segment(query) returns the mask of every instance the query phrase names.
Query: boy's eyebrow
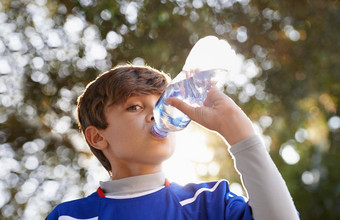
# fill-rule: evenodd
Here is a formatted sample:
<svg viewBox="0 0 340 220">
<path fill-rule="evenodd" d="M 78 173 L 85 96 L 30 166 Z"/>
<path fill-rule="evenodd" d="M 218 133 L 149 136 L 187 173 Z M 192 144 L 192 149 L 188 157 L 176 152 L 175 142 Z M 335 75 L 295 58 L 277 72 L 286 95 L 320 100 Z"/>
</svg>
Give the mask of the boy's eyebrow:
<svg viewBox="0 0 340 220">
<path fill-rule="evenodd" d="M 130 96 L 123 98 L 117 101 L 118 100 L 114 100 L 108 101 L 106 105 L 105 104 L 105 108 L 110 107 L 117 105 L 117 106 L 120 105 L 122 106 L 126 104 L 129 100 L 130 99 L 139 95 L 130 95 Z"/>
<path fill-rule="evenodd" d="M 126 97 L 122 98 L 118 100 L 110 99 L 112 100 L 107 101 L 107 102 L 105 106 L 105 108 L 110 107 L 114 105 L 124 105 L 129 99 L 135 97 L 139 97 L 140 95 L 140 97 L 148 95 L 160 95 L 163 93 L 161 92 L 148 92 L 137 94 L 132 92 L 131 94 L 130 94 Z"/>
<path fill-rule="evenodd" d="M 109 110 L 107 109 L 114 106 L 122 105 L 127 101 L 121 101 L 117 102 L 111 101 L 112 102 L 107 102 L 104 108 L 105 111 Z"/>
<path fill-rule="evenodd" d="M 112 98 L 111 99 L 107 101 L 105 106 L 108 107 L 113 105 L 117 105 L 125 103 L 128 99 L 130 97 L 123 97 L 125 98 L 117 99 L 119 100 Z"/>
</svg>

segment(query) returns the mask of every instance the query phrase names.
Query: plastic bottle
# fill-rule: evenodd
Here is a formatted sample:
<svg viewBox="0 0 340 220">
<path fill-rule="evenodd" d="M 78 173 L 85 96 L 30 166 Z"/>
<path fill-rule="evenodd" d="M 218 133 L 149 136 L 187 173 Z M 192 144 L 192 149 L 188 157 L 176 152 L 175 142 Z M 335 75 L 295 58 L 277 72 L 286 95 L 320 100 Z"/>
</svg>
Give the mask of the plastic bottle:
<svg viewBox="0 0 340 220">
<path fill-rule="evenodd" d="M 229 68 L 228 65 L 228 58 L 233 51 L 228 43 L 213 36 L 207 36 L 198 41 L 191 50 L 187 58 L 183 69 L 166 89 L 156 104 L 154 111 L 155 122 L 152 128 L 152 132 L 159 137 L 165 137 L 170 132 L 184 129 L 190 123 L 190 118 L 179 110 L 165 103 L 166 99 L 170 97 L 176 97 L 184 101 L 192 106 L 202 106 L 205 99 L 210 88 L 218 82 L 226 73 Z"/>
<path fill-rule="evenodd" d="M 166 100 L 171 97 L 175 97 L 180 99 L 192 106 L 202 106 L 206 98 L 207 94 L 211 87 L 217 83 L 218 79 L 226 70 L 220 69 L 214 69 L 210 70 L 202 71 L 189 78 L 169 85 L 163 93 L 157 103 L 153 112 L 155 120 L 154 124 L 152 128 L 152 132 L 159 137 L 163 137 L 167 136 L 168 132 L 177 131 L 184 129 L 189 123 L 191 121 L 189 117 L 176 108 L 172 106 L 165 103 Z"/>
</svg>

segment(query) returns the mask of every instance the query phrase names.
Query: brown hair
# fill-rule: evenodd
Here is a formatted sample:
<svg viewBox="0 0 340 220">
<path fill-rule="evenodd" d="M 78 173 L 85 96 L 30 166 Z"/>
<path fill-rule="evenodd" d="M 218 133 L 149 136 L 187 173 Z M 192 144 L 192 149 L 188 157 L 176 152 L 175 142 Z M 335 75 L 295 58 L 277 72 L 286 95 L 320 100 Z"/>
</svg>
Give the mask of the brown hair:
<svg viewBox="0 0 340 220">
<path fill-rule="evenodd" d="M 77 108 L 78 124 L 80 131 L 84 134 L 87 127 L 91 125 L 99 129 L 106 129 L 108 125 L 104 115 L 104 110 L 107 106 L 111 105 L 124 103 L 130 96 L 153 94 L 161 94 L 167 86 L 170 78 L 165 74 L 157 70 L 147 66 L 140 67 L 129 65 L 116 67 L 100 75 L 93 81 L 89 83 L 83 93 L 79 96 Z M 101 150 L 99 150 L 90 145 L 88 141 L 86 140 L 91 150 L 108 172 L 111 171 L 111 167 L 110 163 Z"/>
</svg>

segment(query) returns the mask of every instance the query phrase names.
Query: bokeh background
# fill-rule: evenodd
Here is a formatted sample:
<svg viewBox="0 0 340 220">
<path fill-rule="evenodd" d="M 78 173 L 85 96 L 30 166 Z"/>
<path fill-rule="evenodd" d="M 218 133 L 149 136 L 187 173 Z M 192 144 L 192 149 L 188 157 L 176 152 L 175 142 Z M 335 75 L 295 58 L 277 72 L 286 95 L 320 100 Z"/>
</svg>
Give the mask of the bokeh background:
<svg viewBox="0 0 340 220">
<path fill-rule="evenodd" d="M 98 185 L 98 181 L 108 176 L 91 155 L 76 126 L 75 109 L 76 100 L 86 85 L 100 73 L 116 65 L 129 62 L 138 65 L 147 64 L 175 76 L 180 71 L 191 48 L 198 39 L 207 35 L 214 35 L 228 41 L 235 53 L 233 61 L 238 64 L 233 73 L 238 76 L 226 82 L 224 91 L 237 102 L 251 118 L 258 132 L 262 134 L 268 150 L 286 181 L 302 219 L 340 219 L 340 116 L 340 2 L 328 0 L 321 1 L 313 0 L 140 0 L 133 1 L 125 0 L 1 0 L 0 7 L 0 219 L 42 219 L 60 202 L 89 195 Z M 236 190 L 240 189 L 240 182 L 224 143 L 217 135 L 193 125 L 187 129 L 186 134 L 179 133 L 189 150 L 184 153 L 178 148 L 181 155 L 174 158 L 179 159 L 186 155 L 195 173 L 190 174 L 199 181 L 227 178 Z M 202 152 L 209 157 L 193 156 L 196 152 Z M 176 171 L 180 174 L 181 168 L 177 166 Z"/>
</svg>

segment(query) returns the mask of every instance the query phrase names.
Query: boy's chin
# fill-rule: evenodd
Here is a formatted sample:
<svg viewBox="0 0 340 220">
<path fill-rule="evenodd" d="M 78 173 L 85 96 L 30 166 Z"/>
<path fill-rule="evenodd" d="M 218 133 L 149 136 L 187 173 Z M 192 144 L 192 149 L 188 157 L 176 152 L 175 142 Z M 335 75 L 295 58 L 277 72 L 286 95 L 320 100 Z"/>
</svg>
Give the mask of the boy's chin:
<svg viewBox="0 0 340 220">
<path fill-rule="evenodd" d="M 159 155 L 158 155 L 151 159 L 152 160 L 154 160 L 155 164 L 161 164 L 166 161 L 172 156 L 174 152 L 174 148 L 172 147 L 170 147 L 168 152 L 165 152 Z"/>
</svg>

